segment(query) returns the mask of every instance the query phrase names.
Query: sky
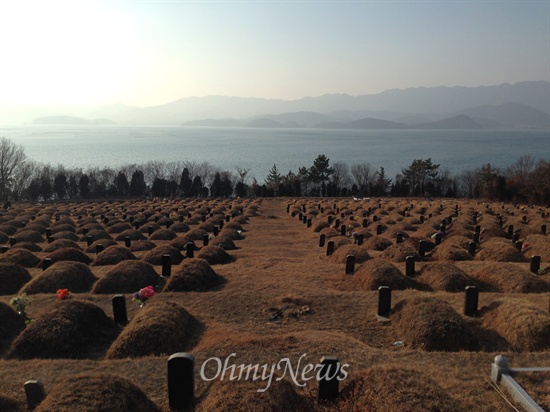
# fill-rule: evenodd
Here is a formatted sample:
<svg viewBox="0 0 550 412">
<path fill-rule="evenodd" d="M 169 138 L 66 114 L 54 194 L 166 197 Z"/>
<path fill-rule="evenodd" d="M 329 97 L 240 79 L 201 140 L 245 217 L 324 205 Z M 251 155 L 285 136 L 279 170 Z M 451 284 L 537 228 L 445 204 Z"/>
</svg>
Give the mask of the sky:
<svg viewBox="0 0 550 412">
<path fill-rule="evenodd" d="M 292 100 L 308 96 L 341 93 L 353 95 L 376 94 L 391 89 L 444 86 L 477 86 L 535 80 L 550 80 L 550 1 L 262 1 L 109 1 L 0 0 L 0 105 L 98 105 L 118 103 L 141 107 L 159 105 L 185 97 L 215 95 Z"/>
</svg>

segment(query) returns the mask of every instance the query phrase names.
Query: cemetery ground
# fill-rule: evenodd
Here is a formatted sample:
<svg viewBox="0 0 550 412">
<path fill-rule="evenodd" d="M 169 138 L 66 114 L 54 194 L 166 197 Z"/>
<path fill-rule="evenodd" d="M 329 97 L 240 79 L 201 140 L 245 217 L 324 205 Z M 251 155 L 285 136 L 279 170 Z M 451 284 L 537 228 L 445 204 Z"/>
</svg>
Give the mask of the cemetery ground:
<svg viewBox="0 0 550 412">
<path fill-rule="evenodd" d="M 45 398 L 37 407 L 37 411 L 169 410 L 167 363 L 171 354 L 185 352 L 194 355 L 194 404 L 189 410 L 436 411 L 507 411 L 519 406 L 491 382 L 491 365 L 496 355 L 507 355 L 511 367 L 550 367 L 550 237 L 544 232 L 550 221 L 547 208 L 463 200 L 389 199 L 268 198 L 262 199 L 197 199 L 88 202 L 39 205 L 18 203 L 0 216 L 0 244 L 4 245 L 0 258 L 0 410 L 27 410 L 24 382 L 38 379 L 44 386 Z M 314 365 L 330 355 L 348 366 L 336 400 L 319 400 L 319 382 L 314 378 L 292 380 L 288 370 L 282 381 L 280 369 L 267 390 L 268 380 L 234 379 L 218 374 L 216 358 L 231 365 L 277 365 L 284 357 L 301 374 L 306 363 Z M 550 410 L 549 372 L 518 374 L 517 379 L 543 409 Z M 113 311 L 113 295 L 125 295 L 128 323 L 116 323 Z M 26 326 L 10 301 L 24 292 L 33 300 L 24 310 L 31 322 Z M 379 319 L 379 286 L 391 288 L 390 310 Z M 465 315 L 465 286 L 476 286 L 478 305 Z M 131 295 L 150 284 L 157 292 L 141 307 Z M 71 298 L 57 301 L 57 289 L 69 289 Z M 541 257 L 540 267 L 533 267 L 532 255 Z M 166 262 L 164 255 L 171 255 L 170 276 Z M 356 259 L 351 269 L 348 255 Z M 327 256 L 328 243 L 335 251 Z"/>
</svg>

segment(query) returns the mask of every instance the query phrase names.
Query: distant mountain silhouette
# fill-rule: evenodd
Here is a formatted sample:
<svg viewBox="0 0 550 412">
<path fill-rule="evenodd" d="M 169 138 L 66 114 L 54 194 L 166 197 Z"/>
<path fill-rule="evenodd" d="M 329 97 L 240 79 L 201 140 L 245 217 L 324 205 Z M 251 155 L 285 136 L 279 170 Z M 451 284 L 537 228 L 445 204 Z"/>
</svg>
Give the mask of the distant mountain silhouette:
<svg viewBox="0 0 550 412">
<path fill-rule="evenodd" d="M 550 115 L 534 108 L 520 103 L 509 102 L 498 106 L 490 105 L 484 105 L 459 111 L 461 114 L 465 114 L 473 118 L 485 127 L 499 127 L 503 128 L 507 127 L 518 128 L 531 128 L 546 129 L 550 128 Z"/>
<path fill-rule="evenodd" d="M 51 108 L 40 113 L 35 109 L 27 111 L 28 120 L 24 120 L 24 107 L 11 112 L 2 106 L 0 122 L 7 124 L 13 119 L 30 122 L 39 116 L 53 115 L 66 124 L 70 121 L 62 117 L 105 118 L 120 124 L 145 124 L 228 127 L 232 126 L 263 127 L 320 127 L 337 128 L 343 124 L 348 128 L 378 128 L 412 127 L 439 127 L 445 124 L 434 125 L 430 123 L 445 120 L 449 127 L 518 128 L 549 129 L 550 95 L 550 83 L 543 81 L 529 81 L 512 84 L 503 84 L 494 86 L 411 88 L 403 90 L 389 90 L 378 94 L 355 96 L 343 94 L 331 94 L 288 101 L 277 99 L 246 98 L 223 96 L 190 97 L 177 100 L 163 105 L 140 108 L 126 106 L 118 104 L 93 108 Z M 448 122 L 447 119 L 466 114 L 470 119 L 458 118 Z M 374 123 L 374 119 L 398 124 Z M 354 125 L 349 122 L 362 121 Z M 368 123 L 363 119 L 371 119 Z"/>
<path fill-rule="evenodd" d="M 54 125 L 52 124 L 67 125 L 107 125 L 114 124 L 114 122 L 108 119 L 97 119 L 89 120 L 78 117 L 66 116 L 48 116 L 44 117 L 40 117 L 33 120 L 32 124 L 47 124 Z"/>
<path fill-rule="evenodd" d="M 416 124 L 411 126 L 410 128 L 419 129 L 440 129 L 444 130 L 459 129 L 482 129 L 481 125 L 467 115 L 462 114 L 456 116 L 438 121 L 427 123 Z"/>
</svg>

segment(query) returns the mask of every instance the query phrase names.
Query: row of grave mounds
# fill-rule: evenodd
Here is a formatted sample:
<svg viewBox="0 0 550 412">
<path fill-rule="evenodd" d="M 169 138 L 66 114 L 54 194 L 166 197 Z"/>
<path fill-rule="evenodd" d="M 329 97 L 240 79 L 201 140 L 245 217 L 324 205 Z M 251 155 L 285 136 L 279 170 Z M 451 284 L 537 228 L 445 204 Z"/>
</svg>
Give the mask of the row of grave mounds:
<svg viewBox="0 0 550 412">
<path fill-rule="evenodd" d="M 317 400 L 317 389 L 309 393 L 297 390 L 296 384 L 287 377 L 283 379 L 273 379 L 269 390 L 262 390 L 266 383 L 247 380 L 216 380 L 205 390 L 196 394 L 190 410 L 200 410 L 218 412 L 233 410 L 298 411 L 332 410 L 341 411 L 380 410 L 380 404 L 384 405 L 383 411 L 393 412 L 407 410 L 454 411 L 458 412 L 466 410 L 462 401 L 451 396 L 434 380 L 424 372 L 414 368 L 391 364 L 374 366 L 360 371 L 342 385 L 340 396 L 334 401 L 325 404 Z M 126 378 L 109 373 L 97 373 L 89 372 L 63 379 L 48 391 L 45 398 L 36 408 L 36 412 L 59 412 L 68 410 L 91 411 L 116 410 L 142 412 L 159 412 L 165 409 L 154 402 L 140 389 L 139 385 Z M 26 410 L 26 406 L 18 404 L 16 400 L 0 394 L 0 405 L 4 411 L 17 412 Z M 399 382 L 399 385 L 389 385 L 388 382 Z"/>
<path fill-rule="evenodd" d="M 119 325 L 112 319 L 97 305 L 86 300 L 75 298 L 53 303 L 41 312 L 26 326 L 21 316 L 4 303 L 0 303 L 0 310 L 4 318 L 0 331 L 0 341 L 8 359 L 26 360 L 37 359 L 118 359 L 165 355 L 190 349 L 199 339 L 202 328 L 200 322 L 190 315 L 186 309 L 176 303 L 151 299 L 127 324 Z"/>
<path fill-rule="evenodd" d="M 325 239 L 332 241 L 335 251 L 332 258 L 342 262 L 348 254 L 356 255 L 359 262 L 366 260 L 369 253 L 395 263 L 404 261 L 409 255 L 424 261 L 465 261 L 510 262 L 527 263 L 532 256 L 540 256 L 547 265 L 550 254 L 550 237 L 542 232 L 542 226 L 546 226 L 550 220 L 547 213 L 535 208 L 524 209 L 524 213 L 532 213 L 531 219 L 523 219 L 518 216 L 512 221 L 513 216 L 501 217 L 500 224 L 492 213 L 483 212 L 482 206 L 475 208 L 469 205 L 474 202 L 465 202 L 466 212 L 458 208 L 459 202 L 454 202 L 455 206 L 441 202 L 430 202 L 431 209 L 421 205 L 428 201 L 413 202 L 400 200 L 371 200 L 367 202 L 345 200 L 333 202 L 329 201 L 310 200 L 287 203 L 287 211 L 292 216 L 301 218 L 315 232 Z M 510 234 L 501 226 L 508 220 L 515 226 L 514 239 L 510 239 Z M 352 248 L 349 244 L 357 244 L 357 235 L 362 238 L 361 248 Z M 411 210 L 421 211 L 422 220 L 410 214 Z M 474 235 L 476 230 L 481 236 L 476 245 Z M 404 208 L 395 207 L 403 203 L 409 205 Z M 520 242 L 514 242 L 520 235 L 524 236 Z M 419 247 L 420 243 L 425 250 L 421 253 Z M 441 240 L 434 238 L 438 232 Z M 544 273 L 550 268 L 542 267 Z"/>
<path fill-rule="evenodd" d="M 91 205 L 87 204 L 68 204 L 55 207 L 41 209 L 26 205 L 17 205 L 13 208 L 0 214 L 0 244 L 12 241 L 16 243 L 42 243 L 48 240 L 65 239 L 76 241 L 107 239 L 124 240 L 127 236 L 141 240 L 145 234 L 159 240 L 170 240 L 180 233 L 186 233 L 198 229 L 210 232 L 214 231 L 214 226 L 226 221 L 229 216 L 234 219 L 226 224 L 230 228 L 241 230 L 240 224 L 246 223 L 249 218 L 258 214 L 259 201 L 241 200 L 236 201 L 216 199 L 210 200 L 196 200 L 187 201 L 177 200 L 168 201 L 116 202 Z"/>
<path fill-rule="evenodd" d="M 158 291 L 205 291 L 218 289 L 225 282 L 224 278 L 217 274 L 208 261 L 199 254 L 194 258 L 182 258 L 171 270 L 171 276 L 167 279 L 158 274 L 153 265 L 145 260 L 124 260 L 111 267 L 100 277 L 95 276 L 91 268 L 84 263 L 72 261 L 58 261 L 34 277 L 30 276 L 28 270 L 14 263 L 0 263 L 0 294 L 7 295 L 22 293 L 30 295 L 44 293 L 55 293 L 59 289 L 68 289 L 74 293 L 86 293 L 90 292 L 96 294 L 131 293 L 150 285 L 156 286 Z M 216 246 L 202 248 L 214 260 L 228 256 L 222 249 Z M 166 247 L 160 247 L 164 256 L 170 250 Z"/>
<path fill-rule="evenodd" d="M 415 265 L 415 273 L 411 276 L 406 276 L 406 264 L 400 264 L 388 261 L 381 255 L 373 257 L 368 257 L 364 249 L 355 246 L 350 248 L 344 247 L 344 253 L 350 253 L 360 258 L 352 274 L 342 275 L 340 286 L 345 289 L 353 289 L 367 291 L 377 290 L 381 286 L 388 286 L 394 290 L 416 289 L 423 291 L 442 291 L 454 293 L 463 292 L 466 286 L 475 286 L 482 292 L 519 293 L 545 293 L 550 292 L 550 274 L 547 267 L 545 276 L 534 274 L 522 265 L 507 262 L 503 262 L 496 265 L 490 262 L 455 262 L 451 260 L 422 262 Z M 342 262 L 345 258 L 343 252 L 339 259 L 336 251 L 337 262 Z"/>
</svg>

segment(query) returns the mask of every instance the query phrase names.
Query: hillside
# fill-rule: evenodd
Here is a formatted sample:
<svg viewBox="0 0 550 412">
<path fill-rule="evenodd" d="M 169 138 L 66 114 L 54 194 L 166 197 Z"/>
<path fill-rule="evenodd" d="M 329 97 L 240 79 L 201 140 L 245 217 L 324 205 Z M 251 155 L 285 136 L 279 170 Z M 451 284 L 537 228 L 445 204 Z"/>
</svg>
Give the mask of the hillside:
<svg viewBox="0 0 550 412">
<path fill-rule="evenodd" d="M 472 201 L 409 199 L 269 199 L 155 199 L 121 202 L 36 205 L 19 204 L 4 213 L 0 231 L 10 231 L 16 243 L 9 247 L 9 236 L 4 236 L 0 264 L 11 268 L 11 280 L 1 282 L 0 303 L 4 319 L 0 328 L 0 402 L 15 404 L 14 410 L 27 410 L 23 383 L 33 378 L 43 382 L 46 398 L 38 410 L 98 410 L 106 399 L 121 411 L 151 410 L 168 411 L 167 358 L 174 352 L 189 352 L 195 357 L 193 410 L 283 410 L 326 411 L 373 410 L 383 406 L 386 411 L 506 411 L 509 405 L 490 383 L 491 363 L 497 354 L 507 355 L 513 367 L 547 366 L 550 361 L 548 301 L 550 297 L 550 237 L 541 233 L 541 224 L 550 225 L 548 209 Z M 286 358 L 294 370 L 319 363 L 326 356 L 337 357 L 347 372 L 335 401 L 318 401 L 319 385 L 313 374 L 298 375 L 294 382 L 287 368 L 283 381 L 245 378 L 229 380 L 230 372 L 222 376 L 215 359 L 233 365 L 274 365 Z M 544 409 L 550 407 L 550 393 L 544 381 L 524 376 L 522 384 Z M 20 287 L 33 299 L 25 312 L 33 321 L 27 328 L 9 303 Z M 475 316 L 464 313 L 464 285 L 478 287 L 479 303 Z M 125 296 L 128 322 L 115 323 L 112 298 L 116 293 Z M 151 284 L 156 292 L 142 308 L 132 297 L 132 292 Z M 391 301 L 379 318 L 379 286 L 391 286 Z M 530 256 L 542 256 L 542 274 L 531 273 Z M 473 251 L 467 248 L 478 223 L 483 235 Z M 56 301 L 56 289 L 72 289 L 69 300 Z M 507 234 L 510 226 L 524 246 L 519 248 Z M 86 254 L 89 263 L 60 263 Z M 415 270 L 407 270 L 406 256 L 414 256 Z M 356 257 L 352 271 L 347 271 L 348 254 Z M 171 256 L 170 274 L 162 263 L 166 254 Z M 82 255 L 66 247 L 71 237 Z M 48 243 L 45 235 L 48 227 L 57 240 Z M 14 270 L 13 261 L 28 266 L 23 270 Z M 431 235 L 443 230 L 440 245 Z M 45 270 L 45 258 L 51 258 L 54 264 Z"/>
</svg>

